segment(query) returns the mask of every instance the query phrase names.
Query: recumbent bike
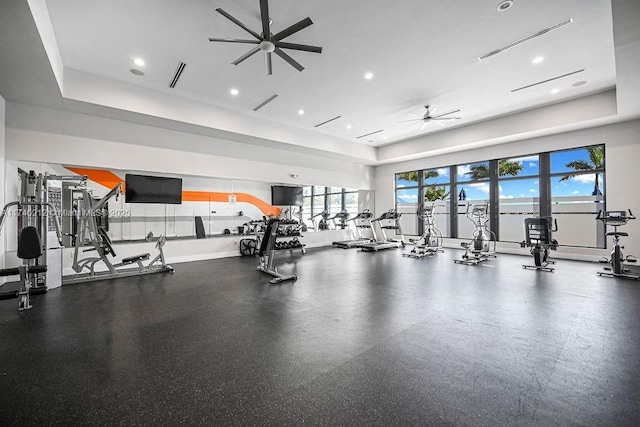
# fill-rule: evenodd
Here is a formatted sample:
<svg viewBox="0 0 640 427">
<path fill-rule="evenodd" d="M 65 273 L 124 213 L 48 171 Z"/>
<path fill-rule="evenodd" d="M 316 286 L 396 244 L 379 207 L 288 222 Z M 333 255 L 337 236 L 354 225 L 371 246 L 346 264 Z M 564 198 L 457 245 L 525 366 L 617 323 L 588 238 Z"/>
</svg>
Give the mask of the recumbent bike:
<svg viewBox="0 0 640 427">
<path fill-rule="evenodd" d="M 550 250 L 556 250 L 558 246 L 558 242 L 552 237 L 552 232 L 558 231 L 557 222 L 550 217 L 539 217 L 537 218 L 527 218 L 524 220 L 525 230 L 525 240 L 519 244 L 522 247 L 531 247 L 530 251 L 534 258 L 534 265 L 527 265 L 523 264 L 522 268 L 553 272 L 555 268 L 548 266 L 556 262 L 550 259 Z"/>
<path fill-rule="evenodd" d="M 618 227 L 626 225 L 629 220 L 635 220 L 636 218 L 629 209 L 628 211 L 629 215 L 627 216 L 625 211 L 604 211 L 600 210 L 596 219 L 602 221 L 605 226 L 613 226 L 614 232 L 607 232 L 606 236 L 613 236 L 614 246 L 609 258 L 603 258 L 600 262 L 610 264 L 602 270 L 597 272 L 598 276 L 616 277 L 640 280 L 640 274 L 632 273 L 625 263 L 637 263 L 637 258 L 632 255 L 624 256 L 621 250 L 625 248 L 620 245 L 620 237 L 627 237 L 628 233 L 618 231 Z"/>
</svg>

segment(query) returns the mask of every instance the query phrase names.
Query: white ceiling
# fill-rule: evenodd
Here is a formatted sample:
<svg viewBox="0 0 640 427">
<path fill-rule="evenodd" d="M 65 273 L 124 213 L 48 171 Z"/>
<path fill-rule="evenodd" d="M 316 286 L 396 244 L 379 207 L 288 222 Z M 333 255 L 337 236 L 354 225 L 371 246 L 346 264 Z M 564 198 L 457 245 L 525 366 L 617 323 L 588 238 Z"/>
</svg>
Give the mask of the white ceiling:
<svg viewBox="0 0 640 427">
<path fill-rule="evenodd" d="M 508 115 L 613 89 L 616 81 L 611 2 L 600 0 L 515 0 L 512 8 L 498 13 L 498 0 L 425 1 L 272 0 L 269 5 L 274 34 L 308 16 L 314 24 L 285 39 L 290 42 L 322 46 L 322 54 L 287 50 L 288 54 L 307 68 L 301 73 L 273 54 L 273 75 L 266 75 L 262 51 L 236 66 L 230 63 L 251 49 L 254 45 L 209 42 L 208 37 L 253 39 L 251 35 L 215 11 L 221 8 L 260 34 L 261 30 L 259 0 L 28 0 L 38 29 L 64 98 L 120 109 L 260 139 L 344 154 L 375 165 L 375 148 Z M 461 120 L 447 121 L 445 129 L 433 124 L 406 126 L 411 114 L 423 114 L 426 103 L 439 108 L 439 113 L 459 108 Z M 569 19 L 574 22 L 481 61 L 477 57 Z M 187 65 L 175 89 L 168 88 L 180 61 Z M 578 73 L 514 92 L 515 89 L 574 72 Z M 275 93 L 279 97 L 255 113 L 254 108 Z M 18 92 L 5 87 L 11 101 L 23 102 Z M 537 66 L 530 62 L 536 55 L 546 58 Z M 133 67 L 145 71 L 142 77 L 129 72 Z M 143 68 L 132 63 L 135 57 L 145 60 Z M 342 117 L 320 127 L 314 126 L 337 116 Z M 365 71 L 374 73 L 374 79 L 364 80 Z M 229 95 L 231 87 L 239 90 L 239 96 Z M 382 130 L 368 137 L 358 136 Z M 587 81 L 579 87 L 572 84 Z"/>
</svg>

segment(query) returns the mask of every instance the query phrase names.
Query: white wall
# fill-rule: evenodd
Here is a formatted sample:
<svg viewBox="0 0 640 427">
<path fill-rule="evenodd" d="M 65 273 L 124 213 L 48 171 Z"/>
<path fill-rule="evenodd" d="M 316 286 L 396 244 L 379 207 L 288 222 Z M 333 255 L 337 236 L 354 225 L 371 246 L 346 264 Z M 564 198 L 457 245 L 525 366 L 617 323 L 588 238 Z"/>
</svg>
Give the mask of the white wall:
<svg viewBox="0 0 640 427">
<path fill-rule="evenodd" d="M 359 163 L 265 146 L 239 143 L 192 133 L 183 132 L 65 111 L 14 103 L 7 103 L 7 159 L 20 160 L 102 168 L 158 172 L 303 185 L 321 185 L 372 190 L 372 168 Z"/>
<path fill-rule="evenodd" d="M 126 170 L 253 181 L 302 185 L 321 185 L 371 190 L 373 169 L 369 166 L 333 158 L 320 157 L 308 154 L 221 140 L 217 138 L 58 110 L 22 104 L 6 103 L 6 155 L 0 159 L 3 179 L 1 197 L 7 194 L 4 171 L 5 159 L 26 162 L 44 163 L 118 170 Z M 168 262 L 179 262 L 239 255 L 238 244 L 241 236 L 188 241 L 189 243 L 171 241 L 164 247 Z M 346 230 L 328 233 L 306 233 L 304 241 L 309 247 L 328 245 L 333 241 L 347 238 Z M 151 244 L 118 244 L 118 256 L 123 257 L 146 251 L 154 252 Z M 69 274 L 73 251 L 67 249 L 64 253 L 65 274 Z M 9 252 L 1 259 L 17 263 L 14 252 Z M 4 232 L 0 244 L 4 245 Z M 12 169 L 8 173 L 17 173 Z"/>
<path fill-rule="evenodd" d="M 634 171 L 638 170 L 640 158 L 640 119 L 627 122 L 549 136 L 519 141 L 461 152 L 378 166 L 375 170 L 375 205 L 376 213 L 380 213 L 394 206 L 394 173 L 460 164 L 506 157 L 510 157 L 569 148 L 599 144 L 606 144 L 606 189 L 607 209 L 612 210 L 631 209 L 636 215 L 640 215 L 640 182 Z M 640 256 L 640 220 L 630 222 L 624 228 L 630 235 L 624 243 L 626 249 L 624 253 Z M 606 255 L 609 251 L 572 248 L 562 248 L 557 255 L 580 259 L 596 260 L 602 255 Z M 518 253 L 524 253 L 515 245 L 502 245 L 503 250 Z"/>
<path fill-rule="evenodd" d="M 4 207 L 5 203 L 5 133 L 5 99 L 0 95 L 0 190 L 0 206 Z M 5 264 L 5 259 L 4 255 L 5 251 L 4 239 L 0 238 L 0 268 L 4 268 Z"/>
</svg>

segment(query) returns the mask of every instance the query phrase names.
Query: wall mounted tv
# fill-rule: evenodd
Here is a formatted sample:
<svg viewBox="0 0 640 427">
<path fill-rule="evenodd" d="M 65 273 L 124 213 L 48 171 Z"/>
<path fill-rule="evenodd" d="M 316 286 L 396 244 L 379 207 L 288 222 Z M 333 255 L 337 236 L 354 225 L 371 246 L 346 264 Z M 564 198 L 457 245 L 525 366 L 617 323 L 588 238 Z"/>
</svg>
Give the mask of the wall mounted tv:
<svg viewBox="0 0 640 427">
<path fill-rule="evenodd" d="M 271 186 L 272 200 L 272 206 L 303 206 L 303 187 L 278 186 Z"/>
<path fill-rule="evenodd" d="M 182 204 L 182 179 L 153 176 L 126 174 L 125 179 L 125 203 L 147 203 L 170 204 Z"/>
</svg>

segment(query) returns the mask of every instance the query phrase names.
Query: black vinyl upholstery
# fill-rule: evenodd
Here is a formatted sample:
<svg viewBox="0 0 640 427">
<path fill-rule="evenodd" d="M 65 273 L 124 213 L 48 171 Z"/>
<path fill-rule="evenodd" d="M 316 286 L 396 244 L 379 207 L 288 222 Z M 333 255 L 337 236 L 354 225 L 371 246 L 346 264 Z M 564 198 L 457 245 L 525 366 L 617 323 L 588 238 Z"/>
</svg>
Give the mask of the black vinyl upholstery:
<svg viewBox="0 0 640 427">
<path fill-rule="evenodd" d="M 22 259 L 34 259 L 40 257 L 42 254 L 42 250 L 40 236 L 38 230 L 32 226 L 24 227 L 20 233 L 18 244 L 17 256 Z"/>
</svg>

